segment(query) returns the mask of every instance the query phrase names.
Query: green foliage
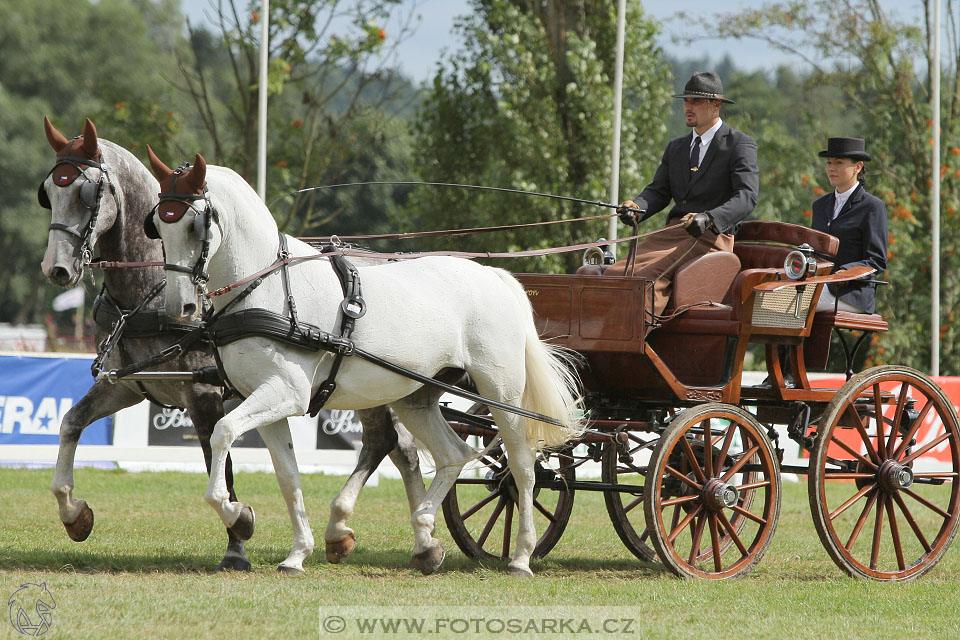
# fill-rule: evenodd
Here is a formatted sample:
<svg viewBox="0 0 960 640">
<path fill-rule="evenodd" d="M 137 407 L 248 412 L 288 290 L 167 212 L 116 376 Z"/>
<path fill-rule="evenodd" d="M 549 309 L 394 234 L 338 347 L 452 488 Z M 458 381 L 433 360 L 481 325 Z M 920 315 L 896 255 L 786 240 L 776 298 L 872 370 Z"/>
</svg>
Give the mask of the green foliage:
<svg viewBox="0 0 960 640">
<path fill-rule="evenodd" d="M 415 89 L 392 68 L 397 46 L 412 34 L 414 26 L 412 9 L 402 7 L 400 0 L 323 1 L 277 0 L 270 3 L 268 84 L 269 106 L 267 165 L 268 203 L 291 191 L 353 179 L 384 179 L 385 175 L 409 178 L 408 159 L 409 129 L 391 115 L 403 112 L 415 98 Z M 176 83 L 195 104 L 206 139 L 202 152 L 209 161 L 233 168 L 253 185 L 257 176 L 257 132 L 261 19 L 259 1 L 219 0 L 210 4 L 218 26 L 216 35 L 200 28 L 189 28 L 189 54 L 180 56 Z M 386 201 L 375 202 L 382 192 L 356 191 L 337 196 L 314 193 L 283 198 L 273 209 L 282 229 L 296 235 L 382 230 L 387 210 L 397 205 L 389 193 Z M 387 33 L 383 26 L 396 17 L 397 33 Z"/>
<path fill-rule="evenodd" d="M 0 60 L 0 174 L 0 266 L 0 321 L 37 322 L 43 318 L 56 289 L 47 285 L 39 267 L 47 238 L 48 213 L 36 204 L 37 185 L 52 165 L 54 155 L 43 134 L 42 119 L 46 114 L 67 137 L 79 133 L 86 116 L 94 120 L 102 136 L 137 151 L 148 141 L 162 151 L 179 138 L 176 122 L 168 110 L 178 109 L 180 104 L 166 102 L 169 89 L 160 70 L 174 61 L 169 52 L 181 25 L 177 0 L 148 1 L 104 0 L 96 3 L 78 2 L 0 0 Z"/>
<path fill-rule="evenodd" d="M 605 201 L 609 199 L 616 9 L 610 2 L 532 3 L 495 0 L 475 3 L 475 12 L 457 23 L 466 45 L 439 68 L 416 123 L 417 139 L 416 160 L 422 179 L 439 182 L 456 182 L 523 189 Z M 666 130 L 659 115 L 669 97 L 666 67 L 654 42 L 656 26 L 643 16 L 639 2 L 628 7 L 620 173 L 621 193 L 634 195 L 654 171 L 660 156 Z M 412 210 L 396 221 L 400 230 L 495 225 L 587 216 L 603 212 L 581 205 L 483 192 L 424 188 L 415 192 Z M 460 248 L 480 250 L 532 249 L 594 240 L 606 234 L 606 221 L 577 226 L 559 225 L 543 230 L 468 237 Z M 576 266 L 580 256 L 569 254 L 557 258 L 517 261 L 507 268 L 541 271 L 568 270 Z"/>
</svg>

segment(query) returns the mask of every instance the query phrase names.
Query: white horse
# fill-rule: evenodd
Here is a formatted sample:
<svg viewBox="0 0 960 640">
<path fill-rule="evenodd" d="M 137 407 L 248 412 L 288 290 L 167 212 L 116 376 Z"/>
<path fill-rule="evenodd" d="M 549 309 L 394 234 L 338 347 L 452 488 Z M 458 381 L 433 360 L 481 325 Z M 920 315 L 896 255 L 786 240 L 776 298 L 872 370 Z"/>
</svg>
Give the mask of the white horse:
<svg viewBox="0 0 960 640">
<path fill-rule="evenodd" d="M 352 339 L 359 348 L 429 378 L 449 370 L 467 371 L 482 396 L 554 418 L 556 425 L 491 408 L 518 488 L 519 520 L 515 549 L 508 573 L 532 577 L 528 562 L 536 541 L 532 512 L 536 448 L 560 445 L 583 429 L 577 413 L 579 401 L 577 376 L 555 349 L 539 340 L 527 296 L 517 281 L 505 271 L 454 258 L 436 257 L 358 268 L 367 312 L 357 323 Z M 163 192 L 197 196 L 207 189 L 210 209 L 202 198 L 184 212 L 184 203 L 163 199 L 152 219 L 164 245 L 167 264 L 166 310 L 171 317 L 188 318 L 196 314 L 198 289 L 193 273 L 208 272 L 211 291 L 232 284 L 275 262 L 279 249 L 278 230 L 272 215 L 245 181 L 227 167 L 208 167 L 199 153 L 192 168 L 174 173 L 151 152 L 147 153 Z M 304 412 L 335 360 L 332 353 L 297 348 L 266 337 L 253 336 L 222 346 L 220 352 L 226 376 L 247 399 L 217 423 L 211 441 L 214 459 L 206 499 L 229 527 L 254 518 L 251 508 L 229 501 L 222 467 L 232 442 L 243 433 Z M 478 455 L 450 427 L 439 412 L 440 391 L 356 357 L 346 357 L 339 371 L 336 388 L 324 406 L 331 409 L 358 409 L 388 404 L 435 460 L 436 476 L 411 518 L 415 538 L 413 562 L 424 574 L 436 571 L 445 556 L 442 545 L 433 535 L 436 512 L 466 462 Z M 339 335 L 341 285 L 326 257 L 289 266 L 289 294 L 295 302 L 299 321 Z M 281 315 L 288 314 L 288 294 L 278 270 L 229 310 L 262 309 Z M 287 236 L 288 250 L 293 257 L 317 254 L 311 246 Z M 244 290 L 242 286 L 212 299 L 215 309 L 222 309 Z M 295 530 L 308 527 L 304 513 L 292 518 Z M 202 236 L 208 238 L 208 256 L 204 265 Z M 295 546 L 290 557 L 310 552 Z"/>
</svg>

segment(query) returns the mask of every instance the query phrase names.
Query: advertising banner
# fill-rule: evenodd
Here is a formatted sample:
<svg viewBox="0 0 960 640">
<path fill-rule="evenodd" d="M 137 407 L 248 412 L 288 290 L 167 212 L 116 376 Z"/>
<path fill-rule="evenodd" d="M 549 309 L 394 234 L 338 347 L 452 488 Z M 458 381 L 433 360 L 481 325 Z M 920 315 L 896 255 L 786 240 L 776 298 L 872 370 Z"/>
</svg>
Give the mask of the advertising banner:
<svg viewBox="0 0 960 640">
<path fill-rule="evenodd" d="M 65 413 L 81 399 L 93 384 L 90 368 L 93 357 L 52 357 L 5 355 L 0 357 L 0 444 L 59 444 L 60 425 Z M 97 421 L 87 427 L 80 438 L 80 444 L 107 445 L 112 443 L 112 416 Z"/>
</svg>

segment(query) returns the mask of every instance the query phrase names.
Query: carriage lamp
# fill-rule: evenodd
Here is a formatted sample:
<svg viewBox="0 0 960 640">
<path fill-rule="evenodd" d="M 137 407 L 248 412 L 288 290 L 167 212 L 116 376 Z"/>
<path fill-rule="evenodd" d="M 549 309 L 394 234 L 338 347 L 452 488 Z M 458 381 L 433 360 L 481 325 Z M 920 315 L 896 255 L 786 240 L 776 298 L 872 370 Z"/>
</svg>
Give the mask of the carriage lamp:
<svg viewBox="0 0 960 640">
<path fill-rule="evenodd" d="M 795 250 L 790 252 L 786 257 L 784 263 L 784 270 L 788 278 L 792 280 L 799 280 L 815 272 L 817 263 L 813 255 L 813 250 L 811 246 L 807 244 L 802 244 Z"/>
<path fill-rule="evenodd" d="M 600 265 L 604 264 L 604 251 L 599 247 L 590 247 L 585 250 L 583 258 L 583 265 Z"/>
<path fill-rule="evenodd" d="M 584 254 L 583 261 L 583 265 L 603 265 L 608 266 L 614 264 L 616 260 L 612 252 L 607 249 L 602 249 L 599 247 L 591 247 L 586 250 Z M 606 242 L 606 238 L 599 238 L 596 242 Z"/>
</svg>

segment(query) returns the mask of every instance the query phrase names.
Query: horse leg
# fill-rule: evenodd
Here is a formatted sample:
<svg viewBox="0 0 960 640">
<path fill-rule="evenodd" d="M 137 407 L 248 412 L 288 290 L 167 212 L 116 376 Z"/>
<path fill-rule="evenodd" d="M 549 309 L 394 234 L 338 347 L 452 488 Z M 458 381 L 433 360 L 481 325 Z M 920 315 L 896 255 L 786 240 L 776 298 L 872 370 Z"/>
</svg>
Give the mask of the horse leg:
<svg viewBox="0 0 960 640">
<path fill-rule="evenodd" d="M 278 376 L 273 376 L 259 386 L 235 409 L 220 419 L 216 424 L 210 439 L 211 451 L 211 463 L 209 483 L 204 498 L 212 506 L 226 526 L 242 539 L 247 540 L 254 534 L 255 518 L 252 508 L 239 501 L 232 501 L 226 482 L 225 473 L 226 460 L 230 447 L 237 437 L 252 429 L 268 425 L 293 415 L 302 415 L 309 402 L 309 384 L 304 384 L 305 390 L 293 386 Z"/>
<path fill-rule="evenodd" d="M 123 385 L 113 385 L 102 382 L 94 384 L 81 400 L 67 411 L 61 422 L 57 463 L 51 489 L 57 499 L 59 507 L 59 517 L 71 539 L 78 542 L 84 541 L 92 531 L 94 520 L 93 512 L 84 500 L 74 500 L 72 496 L 74 485 L 74 462 L 78 442 L 84 429 L 93 422 L 141 401 L 143 396 Z"/>
<path fill-rule="evenodd" d="M 533 491 L 535 483 L 535 473 L 536 453 L 522 429 L 522 421 L 516 416 L 496 415 L 503 412 L 496 411 L 492 412 L 498 425 L 507 424 L 506 420 L 513 419 L 517 423 L 518 431 L 501 429 L 501 434 L 507 454 L 509 467 L 517 487 L 518 497 L 518 526 L 514 551 L 507 570 L 507 574 L 519 577 L 534 577 L 529 567 L 529 561 L 535 547 L 537 538 L 533 518 Z"/>
<path fill-rule="evenodd" d="M 520 577 L 533 577 L 529 563 L 537 539 L 533 518 L 533 492 L 535 481 L 536 453 L 527 436 L 524 419 L 519 416 L 491 407 L 491 412 L 498 427 L 507 455 L 509 467 L 518 490 L 518 524 L 514 551 L 507 571 L 509 575 Z M 508 376 L 491 377 L 480 374 L 473 377 L 480 394 L 514 406 L 520 406 L 524 379 L 510 380 Z"/>
<path fill-rule="evenodd" d="M 411 513 L 412 514 L 424 500 L 425 488 L 420 468 L 419 456 L 414 438 L 399 420 L 393 419 L 393 424 L 398 437 L 397 446 L 388 454 L 400 473 L 404 485 Z"/>
<path fill-rule="evenodd" d="M 225 409 L 221 394 L 212 388 L 196 393 L 190 392 L 187 399 L 187 409 L 194 424 L 209 476 L 211 466 L 211 455 L 210 438 L 217 420 L 224 415 Z M 222 560 L 218 566 L 217 571 L 231 570 L 250 571 L 251 565 L 246 555 L 243 540 L 227 528 L 228 544 Z M 225 475 L 227 488 L 232 502 L 237 502 L 235 490 L 231 456 L 228 454 L 225 464 Z M 232 401 L 228 406 L 235 409 L 239 401 Z"/>
<path fill-rule="evenodd" d="M 413 565 L 425 575 L 435 572 L 441 564 L 445 555 L 441 542 L 433 537 L 436 514 L 444 498 L 456 480 L 465 463 L 476 456 L 476 452 L 455 434 L 441 414 L 438 403 L 440 392 L 430 388 L 425 388 L 407 397 L 391 404 L 398 417 L 427 448 L 432 455 L 436 464 L 436 474 L 423 499 L 411 515 L 411 522 L 414 532 L 414 543 Z"/>
<path fill-rule="evenodd" d="M 356 412 L 357 416 L 363 426 L 362 437 L 362 445 L 356 467 L 340 491 L 330 504 L 330 514 L 325 534 L 325 552 L 327 561 L 336 565 L 356 548 L 354 531 L 346 525 L 346 521 L 353 513 L 356 501 L 363 486 L 388 453 L 394 448 L 397 442 L 397 433 L 389 410 L 385 405 Z"/>
<path fill-rule="evenodd" d="M 282 575 L 298 575 L 304 573 L 302 563 L 314 550 L 314 539 L 308 520 L 301 488 L 298 468 L 288 421 L 284 419 L 258 429 L 270 453 L 278 483 L 286 503 L 294 531 L 292 548 L 288 556 L 278 567 L 278 572 Z"/>
</svg>

